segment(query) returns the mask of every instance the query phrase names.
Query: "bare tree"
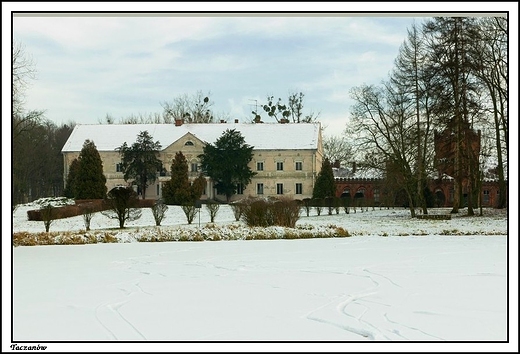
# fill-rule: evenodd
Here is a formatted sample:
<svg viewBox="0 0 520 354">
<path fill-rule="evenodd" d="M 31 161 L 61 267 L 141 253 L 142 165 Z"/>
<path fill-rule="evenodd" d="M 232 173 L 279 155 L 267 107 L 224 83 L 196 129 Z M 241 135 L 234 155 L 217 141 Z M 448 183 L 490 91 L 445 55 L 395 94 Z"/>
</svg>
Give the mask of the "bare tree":
<svg viewBox="0 0 520 354">
<path fill-rule="evenodd" d="M 186 203 L 182 205 L 181 204 L 181 208 L 185 214 L 186 218 L 187 218 L 188 224 L 192 224 L 193 221 L 196 215 L 199 211 L 199 209 L 193 204 Z"/>
<path fill-rule="evenodd" d="M 308 115 L 304 115 L 303 111 L 304 105 L 303 100 L 305 95 L 301 92 L 297 93 L 294 92 L 289 94 L 287 104 L 285 104 L 281 98 L 276 99 L 273 95 L 267 96 L 266 103 L 260 107 L 266 112 L 269 117 L 274 118 L 278 123 L 283 121 L 288 122 L 290 117 L 293 123 L 309 123 L 314 122 L 319 118 L 319 113 L 315 114 L 312 110 Z M 252 113 L 256 122 L 260 121 L 261 117 L 259 111 L 252 111 Z"/>
<path fill-rule="evenodd" d="M 163 119 L 160 113 L 154 112 L 156 113 L 152 113 L 144 114 L 145 113 L 132 114 L 125 118 L 121 118 L 119 122 L 121 124 L 159 124 L 163 123 Z"/>
<path fill-rule="evenodd" d="M 351 97 L 356 102 L 352 110 L 351 129 L 356 135 L 356 147 L 365 152 L 364 164 L 368 167 L 380 170 L 386 174 L 386 178 L 394 181 L 405 191 L 408 201 L 409 208 L 412 217 L 415 217 L 415 211 L 417 187 L 416 175 L 414 171 L 417 155 L 415 116 L 411 114 L 403 92 L 400 88 L 387 83 L 381 87 L 369 86 L 354 87 L 351 91 Z"/>
<path fill-rule="evenodd" d="M 52 223 L 56 218 L 56 210 L 54 206 L 50 203 L 47 203 L 41 207 L 40 211 L 43 222 L 44 222 L 45 230 L 48 234 L 50 227 Z"/>
<path fill-rule="evenodd" d="M 35 110 L 25 112 L 25 93 L 31 80 L 36 79 L 36 71 L 34 62 L 30 56 L 26 53 L 25 48 L 20 42 L 13 40 L 12 51 L 12 121 L 13 143 L 17 143 L 20 135 L 34 128 L 40 122 L 43 117 L 43 111 Z"/>
<path fill-rule="evenodd" d="M 187 123 L 210 123 L 214 122 L 214 114 L 212 110 L 213 103 L 210 99 L 211 93 L 205 94 L 201 91 L 199 91 L 195 94 L 190 96 L 186 94 L 174 98 L 173 102 L 164 102 L 161 104 L 164 110 L 163 115 L 163 120 L 166 122 L 173 122 L 176 120 L 182 120 Z"/>
<path fill-rule="evenodd" d="M 91 221 L 94 215 L 94 208 L 92 204 L 93 203 L 89 203 L 85 206 L 84 207 L 83 212 L 82 214 L 86 231 L 90 231 L 90 227 Z"/>
<path fill-rule="evenodd" d="M 168 206 L 166 205 L 162 199 L 160 199 L 156 201 L 156 202 L 151 208 L 154 219 L 155 220 L 156 226 L 160 226 L 162 221 L 163 220 L 165 216 L 165 212 L 168 210 Z"/>
<path fill-rule="evenodd" d="M 347 163 L 352 161 L 354 156 L 353 148 L 350 142 L 346 138 L 345 136 L 326 136 L 323 140 L 323 145 L 325 156 L 333 163 L 338 162 L 341 164 Z"/>
<path fill-rule="evenodd" d="M 125 221 L 131 221 L 139 219 L 141 217 L 142 213 L 138 206 L 138 199 L 136 194 L 131 187 L 118 186 L 109 191 L 104 202 L 108 209 L 100 212 L 107 217 L 113 219 L 117 219 L 119 223 L 119 228 L 124 228 Z"/>
<path fill-rule="evenodd" d="M 507 161 L 504 161 L 504 155 L 507 156 L 508 148 L 508 59 L 507 54 L 508 48 L 507 41 L 508 37 L 507 32 L 507 19 L 499 17 L 486 17 L 479 20 L 481 40 L 477 44 L 474 49 L 472 55 L 476 57 L 478 63 L 476 75 L 488 94 L 490 106 L 486 111 L 487 115 L 492 115 L 492 119 L 495 136 L 499 190 L 499 200 L 497 206 L 499 208 L 504 208 L 507 202 L 506 197 L 506 180 L 505 173 Z M 505 147 L 505 154 L 503 154 L 503 144 Z"/>
<path fill-rule="evenodd" d="M 391 82 L 402 90 L 405 99 L 408 100 L 410 113 L 413 112 L 416 122 L 416 160 L 415 172 L 417 175 L 417 205 L 422 208 L 423 214 L 427 214 L 427 206 L 424 194 L 424 190 L 427 184 L 426 180 L 427 176 L 428 151 L 432 151 L 431 138 L 431 127 L 429 87 L 429 79 L 425 72 L 425 65 L 427 58 L 427 54 L 424 42 L 424 38 L 419 29 L 414 23 L 408 31 L 407 37 L 400 48 L 399 54 L 395 61 L 395 66 L 390 78 Z"/>
<path fill-rule="evenodd" d="M 206 209 L 208 210 L 210 217 L 210 222 L 213 223 L 220 207 L 220 204 L 219 204 L 213 200 L 208 200 L 208 201 L 206 204 Z"/>
<path fill-rule="evenodd" d="M 303 103 L 305 95 L 301 92 L 294 92 L 289 94 L 288 101 L 288 109 L 293 122 L 296 123 L 309 123 L 314 122 L 319 118 L 319 113 L 315 114 L 312 110 L 308 115 L 304 115 L 303 111 L 304 103 Z"/>
<path fill-rule="evenodd" d="M 439 123 L 453 130 L 455 137 L 454 174 L 455 188 L 452 213 L 457 213 L 462 205 L 463 189 L 463 183 L 466 178 L 473 182 L 478 172 L 474 167 L 479 165 L 469 160 L 474 154 L 470 151 L 471 145 L 464 142 L 466 134 L 473 127 L 472 114 L 480 108 L 477 102 L 474 98 L 478 89 L 475 80 L 475 61 L 471 56 L 472 48 L 479 36 L 475 18 L 471 17 L 437 17 L 426 22 L 424 27 L 429 51 L 428 69 L 437 81 L 437 89 L 438 103 L 433 112 L 440 118 Z M 473 216 L 472 183 L 468 183 L 468 214 Z"/>
</svg>

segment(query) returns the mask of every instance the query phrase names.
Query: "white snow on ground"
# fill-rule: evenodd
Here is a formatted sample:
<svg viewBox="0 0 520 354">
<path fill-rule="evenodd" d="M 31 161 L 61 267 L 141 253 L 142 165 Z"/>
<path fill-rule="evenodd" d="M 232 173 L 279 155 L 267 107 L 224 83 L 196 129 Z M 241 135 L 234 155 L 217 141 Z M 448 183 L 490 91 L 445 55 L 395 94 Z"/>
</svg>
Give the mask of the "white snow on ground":
<svg viewBox="0 0 520 354">
<path fill-rule="evenodd" d="M 144 208 L 142 218 L 130 223 L 120 235 L 121 243 L 78 245 L 24 246 L 12 248 L 12 337 L 7 344 L 30 342 L 48 346 L 48 350 L 123 350 L 127 351 L 196 350 L 214 351 L 253 350 L 351 351 L 398 350 L 509 351 L 510 345 L 518 342 L 517 255 L 511 256 L 518 234 L 508 234 L 507 212 L 485 209 L 485 217 L 464 217 L 465 211 L 449 220 L 420 220 L 411 218 L 405 209 L 369 210 L 363 211 L 317 216 L 313 210 L 308 218 L 304 212 L 297 225 L 319 227 L 333 224 L 347 229 L 353 237 L 292 240 L 252 240 L 138 243 L 132 235 L 154 227 L 152 212 Z M 12 231 L 43 232 L 43 222 L 27 221 L 26 213 L 32 206 L 18 206 L 12 217 Z M 160 228 L 199 228 L 199 217 L 189 226 L 180 208 L 171 206 Z M 75 231 L 84 229 L 83 218 L 79 216 L 53 222 L 49 231 Z M 216 226 L 237 225 L 230 207 L 222 205 L 215 220 Z M 117 229 L 117 222 L 97 213 L 92 220 L 91 230 Z M 201 229 L 210 221 L 203 206 L 200 217 Z M 450 209 L 432 209 L 431 213 L 448 213 Z M 88 341 L 106 341 L 103 346 Z M 409 345 L 396 347 L 388 342 Z M 365 347 L 364 342 L 377 342 Z"/>
</svg>

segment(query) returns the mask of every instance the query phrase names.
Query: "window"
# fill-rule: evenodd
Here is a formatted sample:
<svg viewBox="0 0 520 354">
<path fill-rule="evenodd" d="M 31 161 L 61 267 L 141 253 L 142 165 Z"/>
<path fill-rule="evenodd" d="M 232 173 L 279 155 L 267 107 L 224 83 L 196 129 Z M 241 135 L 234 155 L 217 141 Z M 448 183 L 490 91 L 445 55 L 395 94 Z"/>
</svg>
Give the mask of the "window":
<svg viewBox="0 0 520 354">
<path fill-rule="evenodd" d="M 257 194 L 262 195 L 264 194 L 264 188 L 263 183 L 258 183 L 257 186 Z"/>
<path fill-rule="evenodd" d="M 277 191 L 277 194 L 281 195 L 282 193 L 283 195 L 283 183 L 277 183 L 276 187 Z"/>
<path fill-rule="evenodd" d="M 196 163 L 191 163 L 191 172 L 198 172 L 198 164 Z"/>
<path fill-rule="evenodd" d="M 302 183 L 296 183 L 296 194 L 303 194 L 303 192 Z"/>
<path fill-rule="evenodd" d="M 375 188 L 377 189 L 374 189 L 374 200 L 375 202 L 379 202 L 380 194 L 379 189 Z"/>
<path fill-rule="evenodd" d="M 351 198 L 350 194 L 350 190 L 348 187 L 344 189 L 342 193 L 341 198 Z"/>
<path fill-rule="evenodd" d="M 161 176 L 166 176 L 166 170 L 162 164 L 161 162 L 161 166 L 157 169 L 157 173 Z"/>
<path fill-rule="evenodd" d="M 489 190 L 483 190 L 483 203 L 487 204 L 488 202 L 489 204 L 489 198 L 490 194 Z"/>
<path fill-rule="evenodd" d="M 237 186 L 237 193 L 235 194 L 242 195 L 244 194 L 244 185 L 241 183 L 240 182 Z"/>
<path fill-rule="evenodd" d="M 158 183 L 156 186 L 156 195 L 159 196 L 160 194 L 160 187 Z"/>
<path fill-rule="evenodd" d="M 276 167 L 277 171 L 282 171 L 283 169 L 283 162 L 277 162 Z"/>
<path fill-rule="evenodd" d="M 361 187 L 357 190 L 357 191 L 355 195 L 354 194 L 354 198 L 364 198 L 365 196 L 365 188 Z"/>
<path fill-rule="evenodd" d="M 301 171 L 302 169 L 302 162 L 296 162 L 295 167 L 295 168 L 297 171 Z"/>
<path fill-rule="evenodd" d="M 122 169 L 122 163 L 117 163 L 116 166 L 116 172 L 123 172 Z"/>
<path fill-rule="evenodd" d="M 263 162 L 257 162 L 257 171 L 263 171 L 264 167 Z"/>
<path fill-rule="evenodd" d="M 185 146 L 194 146 L 194 143 L 191 141 L 186 141 L 185 144 Z"/>
</svg>

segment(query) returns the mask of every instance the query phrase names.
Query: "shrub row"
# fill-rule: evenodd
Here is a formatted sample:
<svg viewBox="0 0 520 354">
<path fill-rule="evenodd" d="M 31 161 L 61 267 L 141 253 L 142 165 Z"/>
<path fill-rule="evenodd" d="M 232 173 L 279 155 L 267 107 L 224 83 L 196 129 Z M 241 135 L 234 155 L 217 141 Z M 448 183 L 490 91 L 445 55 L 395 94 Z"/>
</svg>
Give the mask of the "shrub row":
<svg viewBox="0 0 520 354">
<path fill-rule="evenodd" d="M 99 231 L 87 232 L 83 231 L 73 232 L 42 232 L 38 233 L 20 232 L 13 234 L 13 246 L 56 245 L 88 244 L 103 243 L 116 243 L 136 241 L 143 242 L 206 241 L 235 240 L 264 240 L 287 239 L 329 238 L 338 237 L 349 237 L 350 235 L 345 229 L 332 225 L 323 227 L 305 226 L 299 226 L 295 228 L 277 227 L 247 227 L 236 225 L 231 225 L 220 227 L 210 224 L 201 229 L 183 228 L 165 228 L 151 227 L 120 231 Z"/>
<path fill-rule="evenodd" d="M 106 232 L 100 232 L 96 234 L 83 233 L 79 232 L 43 232 L 37 233 L 20 232 L 16 233 L 13 233 L 13 246 L 24 246 L 47 245 L 65 245 L 84 244 L 107 243 L 118 243 L 119 239 L 112 233 Z"/>
<path fill-rule="evenodd" d="M 98 212 L 107 210 L 111 208 L 105 203 L 103 199 L 94 199 L 92 200 L 76 200 L 74 205 L 68 205 L 53 207 L 52 210 L 52 220 L 60 219 L 82 215 L 87 212 Z M 36 209 L 34 210 L 28 210 L 27 213 L 29 221 L 43 221 L 42 213 L 42 209 Z M 140 208 L 148 208 L 153 207 L 156 201 L 153 199 L 139 199 L 137 207 Z"/>
<path fill-rule="evenodd" d="M 294 228 L 297 221 L 300 217 L 301 210 L 301 206 L 299 202 L 289 198 L 247 198 L 238 203 L 238 208 L 241 208 L 241 218 L 248 226 L 253 227 L 258 226 L 262 227 L 275 226 L 280 226 Z"/>
</svg>

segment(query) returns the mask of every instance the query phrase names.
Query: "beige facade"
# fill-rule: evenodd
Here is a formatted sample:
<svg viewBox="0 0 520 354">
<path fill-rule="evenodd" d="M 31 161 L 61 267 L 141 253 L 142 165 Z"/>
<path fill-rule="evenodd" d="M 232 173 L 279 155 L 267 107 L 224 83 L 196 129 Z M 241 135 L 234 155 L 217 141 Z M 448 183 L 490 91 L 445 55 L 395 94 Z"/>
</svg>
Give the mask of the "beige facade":
<svg viewBox="0 0 520 354">
<path fill-rule="evenodd" d="M 119 166 L 121 159 L 115 148 L 126 142 L 131 145 L 140 131 L 147 130 L 160 131 L 163 136 L 159 140 L 163 148 L 159 156 L 166 173 L 159 174 L 156 182 L 148 187 L 144 196 L 148 199 L 159 199 L 162 195 L 162 184 L 170 179 L 171 164 L 177 152 L 181 150 L 187 161 L 190 180 L 196 179 L 200 172 L 200 161 L 198 157 L 202 152 L 207 140 L 213 143 L 227 129 L 236 129 L 242 133 L 246 143 L 254 147 L 252 159 L 249 166 L 256 174 L 248 185 L 230 199 L 235 200 L 247 197 L 271 196 L 278 197 L 282 196 L 298 199 L 311 198 L 315 180 L 321 167 L 323 156 L 321 129 L 317 123 L 311 127 L 307 124 L 211 124 L 184 125 L 184 130 L 172 125 L 154 125 L 153 129 L 148 125 L 135 125 L 133 131 L 135 135 L 132 139 L 125 139 L 132 134 L 126 133 L 117 139 L 117 125 L 103 125 L 94 130 L 91 126 L 79 126 L 74 129 L 84 130 L 72 134 L 62 151 L 64 158 L 64 181 L 68 173 L 68 169 L 73 159 L 78 158 L 84 139 L 93 140 L 96 145 L 103 163 L 103 170 L 106 177 L 108 190 L 118 185 L 127 185 Z M 207 186 L 201 199 L 214 199 L 225 201 L 225 196 L 217 195 L 211 179 L 207 177 Z M 96 136 L 102 133 L 113 135 L 115 141 L 106 144 L 106 137 L 97 139 L 100 143 L 96 143 Z M 121 129 L 129 130 L 128 126 L 120 125 Z M 158 134 L 151 133 L 155 141 Z M 279 150 L 276 145 L 285 145 Z M 289 147 L 294 140 L 294 148 Z M 305 138 L 312 141 L 299 141 Z M 260 137 L 256 134 L 270 135 Z M 286 136 L 290 132 L 293 136 Z M 286 129 L 290 125 L 292 129 Z"/>
</svg>

